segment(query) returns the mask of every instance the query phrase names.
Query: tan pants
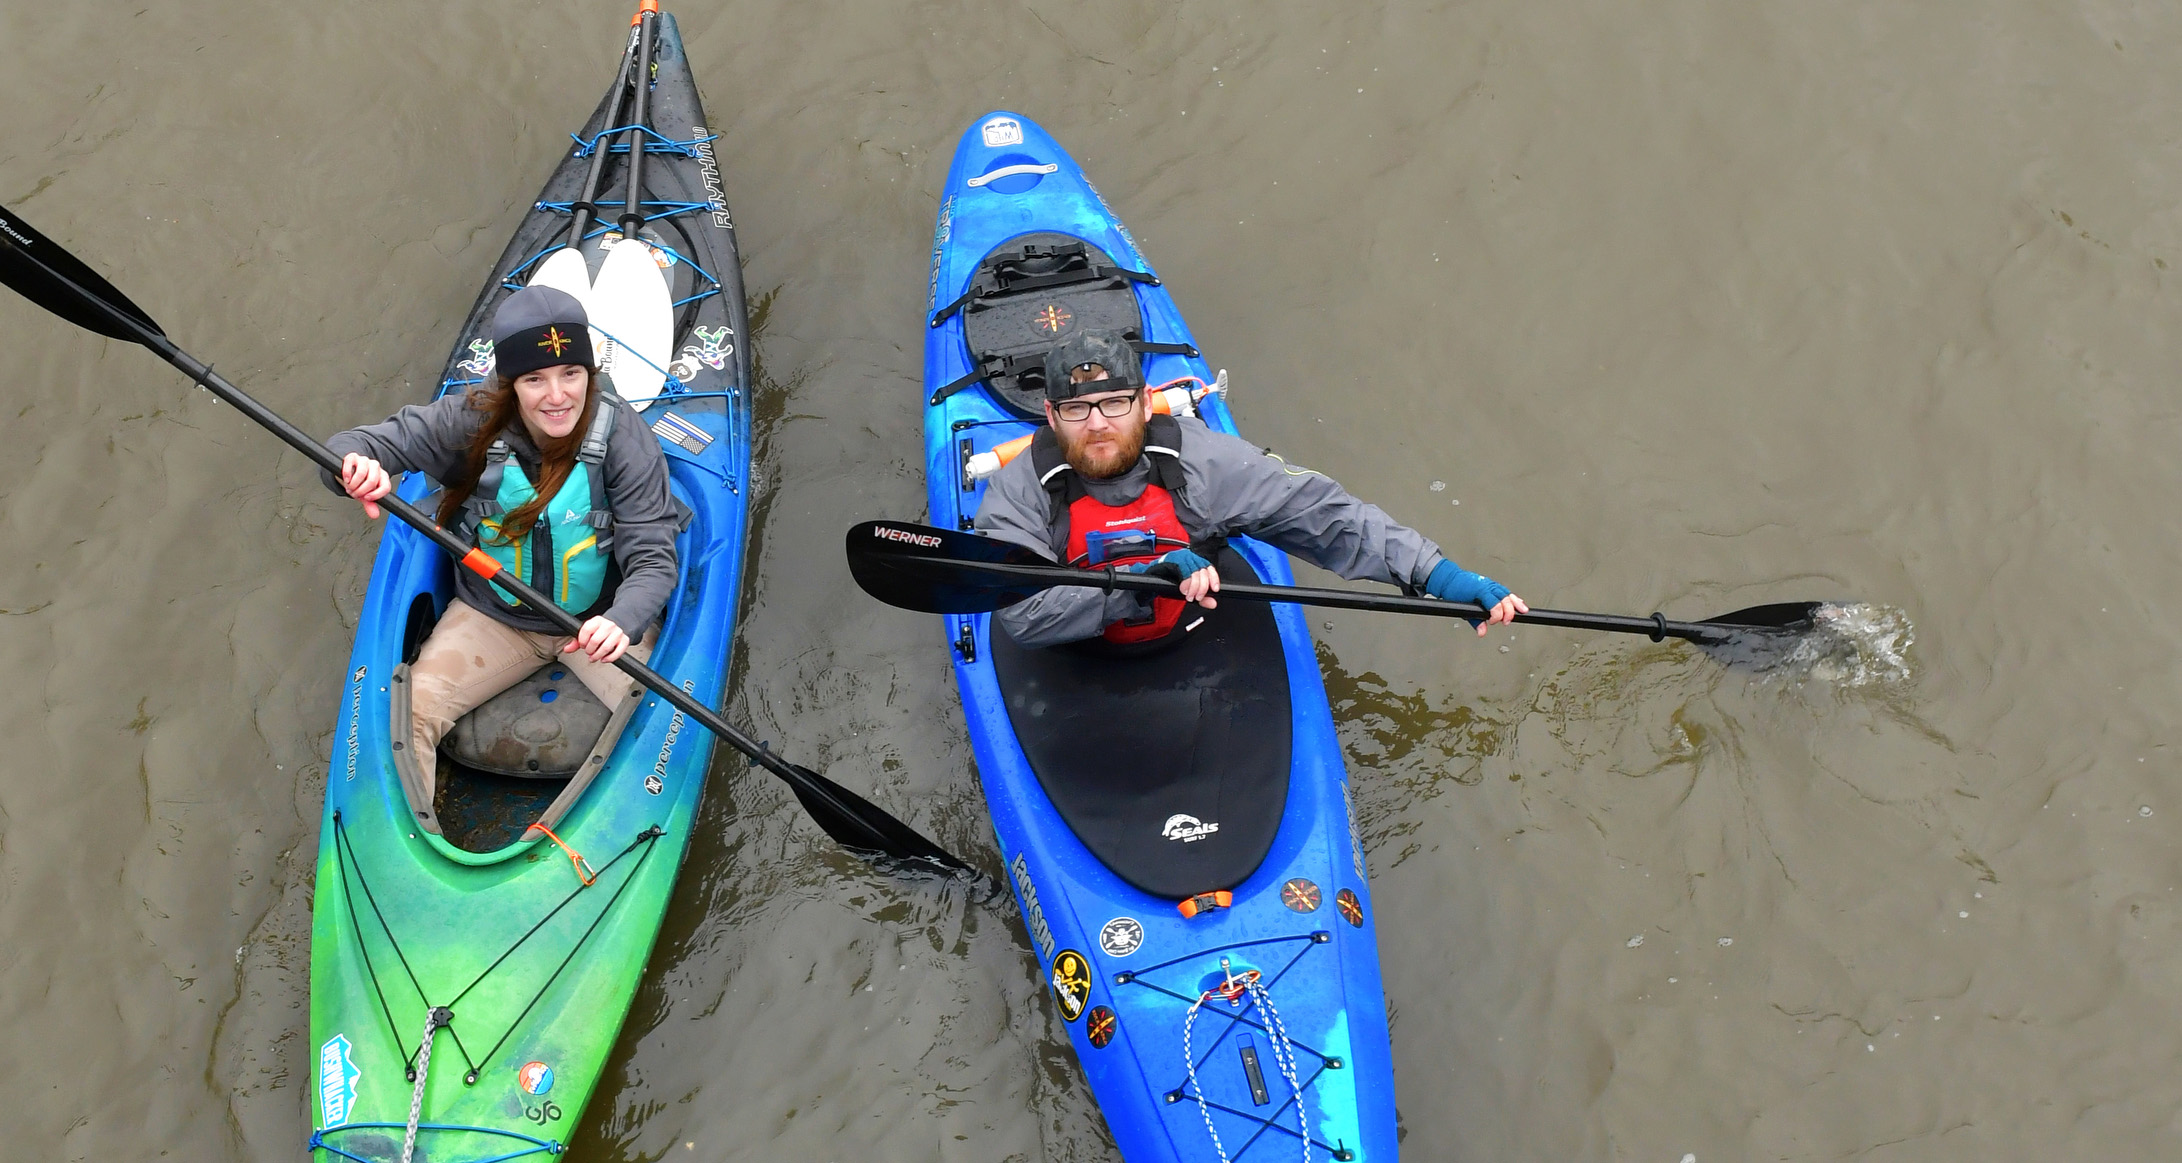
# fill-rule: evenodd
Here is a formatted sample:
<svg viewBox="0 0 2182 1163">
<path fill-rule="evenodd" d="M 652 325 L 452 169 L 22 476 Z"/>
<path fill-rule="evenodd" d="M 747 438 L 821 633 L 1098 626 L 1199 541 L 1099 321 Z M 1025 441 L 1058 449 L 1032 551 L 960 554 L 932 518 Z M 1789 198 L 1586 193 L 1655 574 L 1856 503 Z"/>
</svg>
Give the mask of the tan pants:
<svg viewBox="0 0 2182 1163">
<path fill-rule="evenodd" d="M 437 745 L 460 717 L 521 681 L 549 660 L 558 660 L 610 710 L 620 707 L 636 682 L 614 665 L 594 662 L 584 652 L 559 653 L 572 637 L 523 631 L 507 626 L 458 599 L 451 601 L 411 667 L 412 751 L 423 778 L 427 804 L 436 792 Z M 626 652 L 639 660 L 648 659 L 658 639 L 656 625 Z"/>
</svg>

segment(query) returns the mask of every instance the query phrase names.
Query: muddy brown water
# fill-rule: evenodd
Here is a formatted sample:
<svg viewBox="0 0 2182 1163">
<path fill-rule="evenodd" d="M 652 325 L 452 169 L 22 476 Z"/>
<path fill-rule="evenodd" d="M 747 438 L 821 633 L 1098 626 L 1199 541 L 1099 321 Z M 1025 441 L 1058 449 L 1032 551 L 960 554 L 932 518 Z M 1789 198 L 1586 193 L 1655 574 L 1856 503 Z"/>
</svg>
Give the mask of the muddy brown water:
<svg viewBox="0 0 2182 1163">
<path fill-rule="evenodd" d="M 1314 617 L 1368 837 L 1408 1157 L 1422 1160 L 2157 1159 L 2182 1144 L 2182 793 L 2176 785 L 2182 213 L 2182 12 L 2109 0 L 1971 5 L 1662 3 L 858 3 L 682 7 L 762 311 L 761 497 L 732 717 L 967 854 L 995 861 L 936 623 L 863 598 L 839 558 L 847 524 L 921 512 L 920 315 L 935 191 L 962 128 L 994 106 L 1040 119 L 1088 166 L 1174 289 L 1250 436 L 1351 486 L 1540 605 L 1693 618 L 1772 599 L 1854 598 L 1915 627 L 1901 669 L 1754 680 L 1677 646 L 1528 628 L 1479 643 L 1443 626 L 1355 612 Z M 293 456 L 140 350 L 96 339 L 0 295 L 9 366 L 0 470 L 0 1154 L 19 1159 L 294 1159 L 307 1133 L 309 880 L 340 673 L 377 533 Z M 486 268 L 612 69 L 622 11 L 595 3 L 172 6 L 87 2 L 0 7 L 0 201 L 77 250 L 196 352 L 313 432 L 378 418 L 422 391 Z M 588 1159 L 1108 1160 L 1114 1156 L 1011 908 L 884 879 L 830 848 L 774 781 L 722 761 L 661 944 L 573 1157 Z"/>
</svg>

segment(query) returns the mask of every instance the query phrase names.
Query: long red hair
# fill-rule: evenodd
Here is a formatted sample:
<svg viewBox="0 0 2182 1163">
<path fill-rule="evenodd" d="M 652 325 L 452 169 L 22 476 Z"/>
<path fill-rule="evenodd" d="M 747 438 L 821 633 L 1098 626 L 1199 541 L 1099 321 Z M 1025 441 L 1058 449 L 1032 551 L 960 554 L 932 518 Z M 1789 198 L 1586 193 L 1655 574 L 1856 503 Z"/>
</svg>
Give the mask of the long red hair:
<svg viewBox="0 0 2182 1163">
<path fill-rule="evenodd" d="M 497 373 L 469 394 L 468 406 L 486 416 L 466 451 L 462 479 L 448 482 L 437 512 L 438 524 L 450 528 L 460 519 L 462 507 L 472 495 L 485 468 L 490 447 L 502 432 L 520 423 L 520 402 L 512 380 Z M 500 544 L 509 544 L 527 534 L 547 504 L 571 475 L 581 441 L 590 428 L 599 400 L 597 367 L 590 367 L 588 373 L 585 403 L 578 422 L 565 437 L 537 443 L 541 464 L 532 499 L 500 518 Z"/>
</svg>

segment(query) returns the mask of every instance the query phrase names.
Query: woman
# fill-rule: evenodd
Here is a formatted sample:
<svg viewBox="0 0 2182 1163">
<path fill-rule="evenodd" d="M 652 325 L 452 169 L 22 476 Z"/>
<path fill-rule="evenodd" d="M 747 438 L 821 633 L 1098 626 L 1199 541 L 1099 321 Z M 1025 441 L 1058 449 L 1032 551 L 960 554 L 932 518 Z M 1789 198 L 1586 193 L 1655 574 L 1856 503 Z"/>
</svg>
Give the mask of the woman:
<svg viewBox="0 0 2182 1163">
<path fill-rule="evenodd" d="M 682 513 L 669 491 L 667 461 L 658 443 L 632 407 L 600 386 L 585 309 L 572 295 L 533 286 L 510 294 L 493 317 L 495 365 L 486 383 L 466 395 L 452 392 L 427 405 L 405 407 L 387 421 L 335 434 L 326 445 L 343 458 L 340 477 L 322 474 L 328 486 L 357 500 L 372 520 L 398 472 L 419 471 L 447 485 L 436 515 L 583 622 L 573 639 L 469 570 L 455 570 L 457 592 L 411 668 L 411 748 L 428 798 L 433 792 L 438 743 L 461 716 L 515 684 L 557 654 L 574 654 L 567 667 L 610 709 L 629 695 L 632 683 L 611 664 L 628 652 L 645 659 L 656 641 L 656 621 L 677 580 L 675 537 Z"/>
</svg>

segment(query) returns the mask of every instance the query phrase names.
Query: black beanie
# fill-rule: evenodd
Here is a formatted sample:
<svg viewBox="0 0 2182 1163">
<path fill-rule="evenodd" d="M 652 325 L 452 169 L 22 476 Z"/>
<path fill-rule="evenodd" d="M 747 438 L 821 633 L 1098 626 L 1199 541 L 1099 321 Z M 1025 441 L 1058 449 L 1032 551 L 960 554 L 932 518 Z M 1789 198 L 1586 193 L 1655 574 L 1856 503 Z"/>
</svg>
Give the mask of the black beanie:
<svg viewBox="0 0 2182 1163">
<path fill-rule="evenodd" d="M 515 291 L 498 308 L 494 318 L 493 333 L 496 373 L 511 380 L 529 372 L 556 365 L 571 364 L 589 367 L 595 363 L 585 308 L 574 296 L 552 287 L 532 286 Z"/>
</svg>

